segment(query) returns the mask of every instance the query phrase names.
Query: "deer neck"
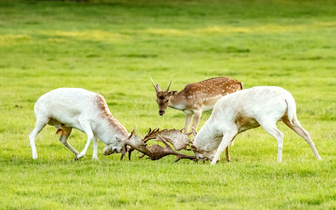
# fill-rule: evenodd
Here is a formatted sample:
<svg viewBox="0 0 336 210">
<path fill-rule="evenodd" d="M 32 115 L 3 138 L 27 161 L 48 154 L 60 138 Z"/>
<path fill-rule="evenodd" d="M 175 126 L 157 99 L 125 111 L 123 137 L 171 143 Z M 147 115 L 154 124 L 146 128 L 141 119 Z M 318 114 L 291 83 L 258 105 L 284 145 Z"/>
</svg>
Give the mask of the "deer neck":
<svg viewBox="0 0 336 210">
<path fill-rule="evenodd" d="M 195 140 L 193 144 L 198 148 L 200 148 L 203 150 L 208 151 L 212 151 L 216 149 L 217 149 L 221 139 L 222 139 L 222 136 L 218 135 L 218 133 L 217 132 L 213 130 L 213 127 L 209 125 L 208 120 L 205 124 L 197 134 L 195 138 Z M 217 142 L 219 139 L 219 143 Z"/>
<path fill-rule="evenodd" d="M 174 95 L 170 96 L 168 106 L 175 109 L 182 110 L 186 109 L 186 106 L 187 102 L 185 96 L 180 92 L 179 92 Z"/>
<path fill-rule="evenodd" d="M 97 126 L 95 135 L 103 142 L 106 144 L 109 144 L 109 142 L 117 138 L 124 140 L 128 138 L 128 134 L 127 131 L 111 114 L 110 116 L 106 116 L 104 119 L 103 123 Z"/>
</svg>

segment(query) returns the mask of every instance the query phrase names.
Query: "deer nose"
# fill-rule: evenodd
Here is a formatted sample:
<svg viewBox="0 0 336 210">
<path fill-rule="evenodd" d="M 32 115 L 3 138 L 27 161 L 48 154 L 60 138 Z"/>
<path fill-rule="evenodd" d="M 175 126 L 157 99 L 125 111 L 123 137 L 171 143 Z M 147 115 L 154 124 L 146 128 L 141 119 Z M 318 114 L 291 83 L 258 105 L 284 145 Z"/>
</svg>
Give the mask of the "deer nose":
<svg viewBox="0 0 336 210">
<path fill-rule="evenodd" d="M 161 116 L 165 114 L 165 111 L 160 110 L 159 113 L 160 117 Z"/>
<path fill-rule="evenodd" d="M 106 156 L 110 155 L 111 154 L 113 153 L 110 151 L 105 151 L 104 154 Z"/>
</svg>

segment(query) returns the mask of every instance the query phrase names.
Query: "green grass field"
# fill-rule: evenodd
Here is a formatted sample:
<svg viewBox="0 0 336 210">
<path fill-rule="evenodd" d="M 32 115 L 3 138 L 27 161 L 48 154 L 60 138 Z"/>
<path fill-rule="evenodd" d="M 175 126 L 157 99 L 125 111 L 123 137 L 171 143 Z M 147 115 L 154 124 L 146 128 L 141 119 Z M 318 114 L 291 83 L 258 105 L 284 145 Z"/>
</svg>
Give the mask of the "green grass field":
<svg viewBox="0 0 336 210">
<path fill-rule="evenodd" d="M 243 209 L 336 209 L 336 37 L 336 1 L 300 0 L 293 1 L 287 0 L 176 0 L 172 1 L 156 0 L 93 0 L 82 2 L 35 0 L 0 0 L 0 209 Z M 230 147 L 231 163 L 222 161 L 214 166 L 183 160 L 173 164 L 174 157 L 166 157 L 157 161 L 138 159 L 135 152 L 132 161 L 119 161 L 120 155 L 103 156 L 104 143 L 99 142 L 98 155 L 99 161 L 91 160 L 92 146 L 88 149 L 87 156 L 79 161 L 74 161 L 74 156 L 58 140 L 55 128 L 48 126 L 37 136 L 36 145 L 39 159 L 32 160 L 28 136 L 35 124 L 34 103 L 42 94 L 59 87 L 79 87 L 98 92 L 104 96 L 113 115 L 130 131 L 136 126 L 136 133 L 143 137 L 150 128 L 184 128 L 185 115 L 180 111 L 169 109 L 164 116 L 159 117 L 154 88 L 149 80 L 150 76 L 165 89 L 172 74 L 174 79 L 170 90 L 181 90 L 185 84 L 219 76 L 228 76 L 243 82 L 245 88 L 262 85 L 281 86 L 292 93 L 297 103 L 298 118 L 303 126 L 310 134 L 323 160 L 317 161 L 307 143 L 282 123 L 278 123 L 278 128 L 285 134 L 282 164 L 276 163 L 277 151 L 277 141 L 260 128 L 244 132 L 237 137 L 234 146 Z M 83 150 L 87 135 L 74 130 L 68 141 L 79 151 Z M 204 113 L 198 129 L 203 125 L 211 113 Z"/>
</svg>

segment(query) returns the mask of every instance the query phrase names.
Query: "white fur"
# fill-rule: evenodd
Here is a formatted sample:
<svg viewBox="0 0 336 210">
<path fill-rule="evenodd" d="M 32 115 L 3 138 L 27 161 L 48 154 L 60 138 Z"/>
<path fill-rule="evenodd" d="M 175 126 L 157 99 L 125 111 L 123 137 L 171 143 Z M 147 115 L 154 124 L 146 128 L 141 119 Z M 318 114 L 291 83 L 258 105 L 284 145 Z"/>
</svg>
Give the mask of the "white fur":
<svg viewBox="0 0 336 210">
<path fill-rule="evenodd" d="M 112 150 L 115 152 L 120 152 L 123 140 L 128 138 L 128 134 L 126 130 L 111 114 L 104 99 L 101 95 L 83 89 L 75 88 L 60 88 L 51 91 L 41 96 L 37 101 L 34 108 L 37 121 L 34 129 L 29 136 L 33 159 L 37 159 L 37 154 L 35 144 L 35 136 L 44 128 L 46 124 L 53 125 L 59 130 L 61 134 L 59 140 L 71 151 L 76 155 L 76 160 L 84 157 L 92 139 L 94 140 L 94 144 L 93 159 L 97 159 L 97 138 L 108 146 L 103 151 Z M 78 153 L 67 141 L 73 127 L 87 134 L 88 138 L 85 147 L 81 153 Z"/>
<path fill-rule="evenodd" d="M 317 159 L 321 159 L 308 133 L 300 124 L 296 116 L 296 106 L 293 96 L 287 91 L 279 87 L 273 87 L 261 86 L 239 91 L 223 97 L 215 104 L 212 114 L 201 129 L 196 136 L 193 144 L 196 148 L 195 154 L 198 159 L 208 159 L 212 160 L 211 164 L 215 164 L 219 159 L 220 155 L 235 137 L 238 134 L 243 131 L 261 126 L 271 135 L 277 139 L 278 143 L 278 152 L 277 161 L 281 162 L 282 158 L 283 134 L 276 128 L 276 122 L 282 120 L 286 125 L 292 129 L 308 143 L 313 151 Z"/>
</svg>

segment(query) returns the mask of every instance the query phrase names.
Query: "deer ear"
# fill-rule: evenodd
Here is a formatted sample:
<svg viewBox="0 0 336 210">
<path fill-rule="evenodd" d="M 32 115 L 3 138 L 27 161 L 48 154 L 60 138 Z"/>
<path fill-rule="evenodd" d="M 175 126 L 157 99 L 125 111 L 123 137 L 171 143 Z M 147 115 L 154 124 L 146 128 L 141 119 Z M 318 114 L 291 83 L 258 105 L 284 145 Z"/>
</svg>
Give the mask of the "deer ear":
<svg viewBox="0 0 336 210">
<path fill-rule="evenodd" d="M 161 88 L 159 84 L 157 84 L 156 87 L 155 87 L 157 92 L 161 91 Z"/>
<path fill-rule="evenodd" d="M 170 91 L 169 93 L 169 97 L 170 96 L 177 94 L 178 91 Z"/>
<path fill-rule="evenodd" d="M 122 139 L 121 139 L 117 137 L 116 136 L 116 141 L 121 142 L 123 142 Z"/>
</svg>

